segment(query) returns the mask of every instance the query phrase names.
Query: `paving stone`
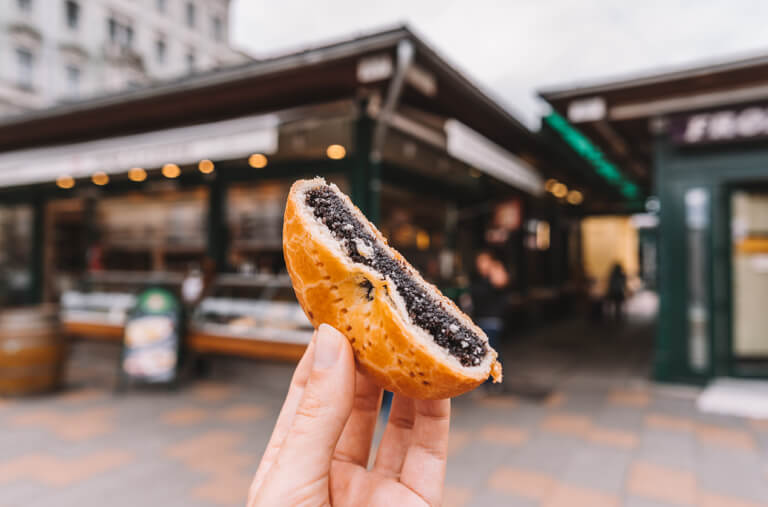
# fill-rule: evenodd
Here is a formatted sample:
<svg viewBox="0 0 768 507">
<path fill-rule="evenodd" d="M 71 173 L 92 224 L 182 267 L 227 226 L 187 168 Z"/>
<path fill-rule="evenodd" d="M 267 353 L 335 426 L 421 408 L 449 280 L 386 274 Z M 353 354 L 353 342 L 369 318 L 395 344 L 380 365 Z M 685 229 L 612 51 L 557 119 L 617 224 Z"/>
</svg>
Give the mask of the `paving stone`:
<svg viewBox="0 0 768 507">
<path fill-rule="evenodd" d="M 641 435 L 639 445 L 637 449 L 637 455 L 642 459 L 663 465 L 688 469 L 693 466 L 695 459 L 694 455 L 696 443 L 693 437 L 676 431 L 653 429 L 646 429 Z"/>
<path fill-rule="evenodd" d="M 631 496 L 629 497 L 625 497 L 623 501 L 623 506 L 626 507 L 680 507 L 680 504 L 674 503 L 665 502 L 661 501 L 638 497 Z"/>
<path fill-rule="evenodd" d="M 632 454 L 626 451 L 596 447 L 589 447 L 577 451 L 572 457 L 562 477 L 565 483 L 582 486 L 610 493 L 620 493 L 624 487 L 628 466 L 632 459 Z"/>
</svg>

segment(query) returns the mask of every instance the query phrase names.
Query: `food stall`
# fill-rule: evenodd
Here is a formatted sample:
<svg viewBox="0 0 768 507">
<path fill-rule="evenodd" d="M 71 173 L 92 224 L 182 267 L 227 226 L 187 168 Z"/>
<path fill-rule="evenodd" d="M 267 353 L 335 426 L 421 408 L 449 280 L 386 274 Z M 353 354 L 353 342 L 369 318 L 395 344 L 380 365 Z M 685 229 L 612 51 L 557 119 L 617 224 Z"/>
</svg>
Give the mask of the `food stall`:
<svg viewBox="0 0 768 507">
<path fill-rule="evenodd" d="M 522 197 L 545 198 L 541 173 L 549 162 L 537 137 L 404 27 L 190 78 L 182 82 L 163 83 L 112 97 L 99 98 L 18 117 L 0 125 L 0 200 L 29 214 L 21 246 L 30 252 L 19 287 L 30 301 L 60 301 L 65 329 L 72 337 L 115 340 L 122 336 L 125 319 L 139 290 L 157 285 L 181 296 L 184 281 L 195 273 L 206 273 L 206 291 L 189 309 L 188 346 L 201 352 L 288 359 L 297 357 L 312 335 L 286 278 L 281 246 L 282 215 L 289 186 L 296 178 L 320 175 L 340 186 L 428 278 L 444 288 L 467 283 L 475 253 L 484 239 L 469 232 L 464 210 L 485 209 L 484 203 Z"/>
</svg>

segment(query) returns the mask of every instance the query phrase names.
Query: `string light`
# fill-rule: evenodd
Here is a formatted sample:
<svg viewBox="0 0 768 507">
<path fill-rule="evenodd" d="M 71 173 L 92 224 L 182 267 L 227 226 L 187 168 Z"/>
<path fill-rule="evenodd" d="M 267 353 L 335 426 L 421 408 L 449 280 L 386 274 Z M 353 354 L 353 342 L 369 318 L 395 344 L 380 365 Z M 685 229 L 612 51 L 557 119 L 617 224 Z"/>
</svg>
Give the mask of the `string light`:
<svg viewBox="0 0 768 507">
<path fill-rule="evenodd" d="M 91 178 L 92 182 L 98 186 L 102 186 L 106 185 L 109 181 L 109 177 L 104 171 L 100 171 L 93 174 Z"/>
<path fill-rule="evenodd" d="M 212 161 L 207 159 L 204 159 L 199 162 L 198 167 L 199 171 L 204 174 L 209 174 L 213 172 L 214 170 L 214 165 Z"/>
<path fill-rule="evenodd" d="M 335 160 L 343 159 L 346 155 L 346 151 L 345 147 L 339 144 L 332 144 L 327 147 L 326 152 L 328 158 Z"/>
<path fill-rule="evenodd" d="M 164 177 L 172 179 L 176 178 L 182 173 L 178 165 L 169 163 L 163 166 L 161 171 Z"/>
<path fill-rule="evenodd" d="M 558 184 L 558 180 L 550 178 L 545 183 L 545 190 L 548 192 L 552 192 L 554 187 L 554 186 Z"/>
<path fill-rule="evenodd" d="M 583 195 L 580 191 L 576 190 L 571 190 L 567 195 L 567 202 L 573 205 L 580 205 L 583 201 Z"/>
<path fill-rule="evenodd" d="M 128 177 L 131 181 L 136 182 L 141 182 L 147 179 L 147 174 L 143 168 L 135 167 L 128 170 Z"/>
<path fill-rule="evenodd" d="M 552 193 L 555 197 L 560 198 L 561 198 L 565 197 L 568 193 L 568 189 L 566 185 L 562 183 L 558 183 L 553 186 Z"/>
<path fill-rule="evenodd" d="M 68 175 L 62 175 L 57 178 L 56 183 L 59 188 L 66 189 L 72 189 L 75 185 L 75 179 Z"/>
<path fill-rule="evenodd" d="M 253 168 L 260 169 L 266 167 L 268 163 L 268 160 L 266 156 L 260 153 L 255 153 L 250 156 L 248 160 L 249 165 Z"/>
</svg>

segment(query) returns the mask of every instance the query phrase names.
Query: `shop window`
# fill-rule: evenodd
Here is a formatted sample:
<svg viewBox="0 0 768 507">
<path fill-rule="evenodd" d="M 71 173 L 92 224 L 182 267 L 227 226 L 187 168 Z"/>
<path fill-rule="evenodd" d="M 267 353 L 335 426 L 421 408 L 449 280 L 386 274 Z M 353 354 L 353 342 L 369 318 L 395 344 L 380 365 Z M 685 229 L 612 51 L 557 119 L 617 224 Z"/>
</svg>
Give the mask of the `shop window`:
<svg viewBox="0 0 768 507">
<path fill-rule="evenodd" d="M 733 194 L 731 200 L 733 249 L 732 264 L 733 322 L 733 354 L 738 359 L 768 359 L 768 314 L 765 303 L 768 299 L 768 191 L 762 191 L 740 191 Z"/>
<path fill-rule="evenodd" d="M 66 21 L 68 28 L 73 29 L 73 30 L 78 28 L 80 19 L 80 5 L 76 1 L 70 0 L 66 0 L 65 5 L 65 15 Z"/>
<path fill-rule="evenodd" d="M 4 307 L 23 304 L 27 302 L 31 287 L 30 264 L 32 242 L 33 212 L 30 205 L 0 207 L 0 306 Z"/>
<path fill-rule="evenodd" d="M 709 242 L 710 212 L 710 195 L 707 189 L 698 187 L 687 190 L 684 197 L 685 211 L 686 235 L 687 277 L 688 279 L 687 288 L 688 355 L 690 368 L 698 372 L 703 372 L 709 367 L 709 325 L 710 321 L 709 302 Z"/>
<path fill-rule="evenodd" d="M 227 221 L 229 238 L 228 261 L 230 270 L 242 273 L 252 273 L 277 274 L 285 271 L 282 253 L 282 223 L 285 205 L 291 182 L 278 180 L 271 180 L 258 183 L 246 183 L 231 185 L 228 190 L 227 201 Z M 348 186 L 345 178 L 326 175 L 326 179 L 338 185 L 343 191 L 347 192 Z"/>
<path fill-rule="evenodd" d="M 29 49 L 25 48 L 16 48 L 17 74 L 17 83 L 19 87 L 26 89 L 32 89 L 34 82 L 34 55 Z"/>
<path fill-rule="evenodd" d="M 456 274 L 453 251 L 447 243 L 446 234 L 449 215 L 452 209 L 451 202 L 416 194 L 414 191 L 383 184 L 381 195 L 381 213 L 380 228 L 392 246 L 401 252 L 416 267 L 429 282 L 442 285 L 453 281 Z"/>
<path fill-rule="evenodd" d="M 95 254 L 88 259 L 90 271 L 109 270 L 127 270 L 183 272 L 194 266 L 200 266 L 206 254 L 206 230 L 207 190 L 197 190 L 138 193 L 102 199 L 96 203 L 96 233 L 90 248 Z"/>
</svg>

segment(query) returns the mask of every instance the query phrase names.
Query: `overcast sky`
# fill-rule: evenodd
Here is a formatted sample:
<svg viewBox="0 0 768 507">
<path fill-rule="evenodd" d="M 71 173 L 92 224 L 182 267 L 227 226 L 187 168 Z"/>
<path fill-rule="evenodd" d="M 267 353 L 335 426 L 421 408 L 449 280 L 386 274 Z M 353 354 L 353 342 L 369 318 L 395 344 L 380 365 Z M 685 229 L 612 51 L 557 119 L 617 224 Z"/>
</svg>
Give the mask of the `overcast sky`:
<svg viewBox="0 0 768 507">
<path fill-rule="evenodd" d="M 587 82 L 710 61 L 768 53 L 768 2 L 761 0 L 646 0 L 632 2 L 621 0 L 403 0 L 367 1 L 363 0 L 232 0 L 232 37 L 235 45 L 259 57 L 343 38 L 406 22 L 451 63 L 460 69 L 530 126 L 536 126 L 545 107 L 535 96 L 535 89 Z"/>
</svg>

